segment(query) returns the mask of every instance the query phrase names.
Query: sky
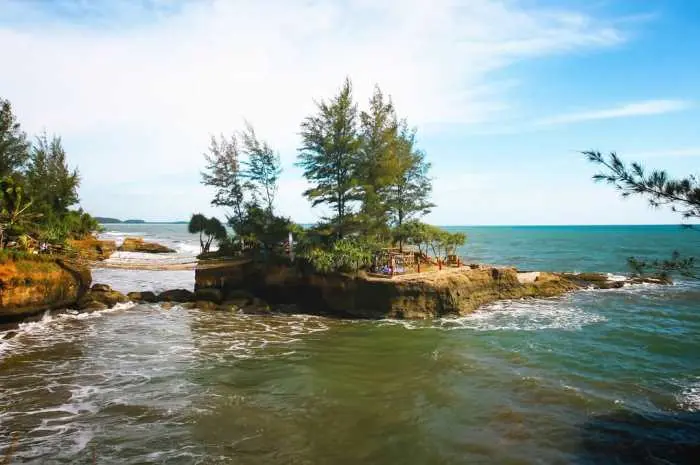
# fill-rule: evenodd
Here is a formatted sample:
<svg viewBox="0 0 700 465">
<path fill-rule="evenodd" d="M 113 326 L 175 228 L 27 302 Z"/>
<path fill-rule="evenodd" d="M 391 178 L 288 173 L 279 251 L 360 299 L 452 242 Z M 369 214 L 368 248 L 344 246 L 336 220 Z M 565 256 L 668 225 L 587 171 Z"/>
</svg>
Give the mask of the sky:
<svg viewBox="0 0 700 465">
<path fill-rule="evenodd" d="M 213 193 L 199 182 L 210 135 L 230 134 L 243 128 L 245 119 L 279 152 L 284 170 L 279 189 L 277 211 L 302 223 L 314 222 L 324 213 L 301 196 L 307 186 L 296 163 L 300 121 L 314 111 L 314 101 L 334 95 L 347 75 L 353 81 L 356 100 L 364 107 L 375 84 L 392 97 L 399 114 L 418 130 L 418 142 L 432 164 L 434 210 L 425 220 L 440 225 L 647 224 L 680 222 L 676 213 L 651 208 L 641 199 L 621 199 L 613 188 L 590 181 L 597 170 L 580 152 L 586 150 L 615 151 L 622 157 L 681 176 L 696 173 L 700 149 L 700 6 L 695 0 L 341 0 L 337 1 L 293 0 L 0 0 L 0 42 L 3 46 L 0 98 L 9 99 L 25 131 L 33 136 L 43 131 L 61 136 L 71 165 L 78 167 L 82 177 L 80 206 L 95 215 L 160 221 L 188 219 L 193 211 L 225 217 L 226 211 L 209 206 Z"/>
</svg>

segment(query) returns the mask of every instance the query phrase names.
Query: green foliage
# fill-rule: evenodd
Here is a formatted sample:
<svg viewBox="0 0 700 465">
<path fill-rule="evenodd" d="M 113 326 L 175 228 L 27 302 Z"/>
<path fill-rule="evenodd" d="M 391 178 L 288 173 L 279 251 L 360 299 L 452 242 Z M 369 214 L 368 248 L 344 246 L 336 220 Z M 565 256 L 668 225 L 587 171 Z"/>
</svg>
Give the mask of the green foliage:
<svg viewBox="0 0 700 465">
<path fill-rule="evenodd" d="M 227 232 L 225 227 L 216 217 L 207 218 L 200 213 L 196 214 L 193 214 L 188 225 L 188 232 L 191 234 L 199 234 L 200 247 L 201 249 L 200 253 L 208 253 L 214 240 L 221 241 L 227 239 Z"/>
<path fill-rule="evenodd" d="M 671 178 L 665 170 L 655 170 L 650 173 L 638 162 L 626 163 L 613 151 L 606 157 L 597 151 L 586 151 L 582 153 L 591 161 L 603 167 L 604 172 L 594 174 L 593 179 L 597 182 L 605 182 L 612 185 L 625 197 L 636 195 L 646 197 L 652 207 L 669 206 L 672 211 L 680 213 L 683 219 L 694 218 L 700 218 L 700 182 L 696 176 L 692 175 L 684 178 L 676 179 Z M 694 257 L 682 258 L 678 252 L 673 252 L 672 257 L 666 260 L 650 260 L 642 258 L 628 257 L 628 265 L 634 275 L 652 274 L 666 279 L 672 274 L 676 273 L 686 277 L 697 278 L 696 263 Z"/>
<path fill-rule="evenodd" d="M 300 149 L 298 165 L 304 170 L 304 175 L 313 187 L 303 193 L 311 201 L 313 206 L 327 204 L 334 212 L 331 222 L 334 226 L 336 236 L 342 240 L 347 230 L 347 224 L 353 213 L 352 202 L 360 199 L 360 183 L 356 176 L 360 160 L 361 140 L 358 136 L 357 119 L 357 105 L 353 102 L 351 81 L 347 78 L 338 95 L 328 101 L 317 102 L 317 113 L 304 119 L 301 125 L 302 145 Z"/>
<path fill-rule="evenodd" d="M 360 241 L 345 238 L 337 241 L 328 249 L 318 247 L 312 248 L 303 256 L 311 265 L 315 271 L 323 273 L 338 272 L 356 272 L 362 269 L 370 268 L 373 254 L 372 248 L 367 244 Z"/>
<path fill-rule="evenodd" d="M 248 204 L 243 220 L 239 223 L 233 217 L 228 222 L 234 230 L 237 236 L 241 237 L 250 246 L 270 251 L 279 246 L 286 240 L 289 232 L 293 224 L 289 218 L 277 216 L 255 204 Z"/>
<path fill-rule="evenodd" d="M 587 151 L 582 153 L 591 161 L 602 166 L 606 172 L 595 174 L 592 179 L 614 185 L 621 193 L 623 197 L 634 195 L 645 196 L 653 207 L 667 205 L 675 212 L 681 213 L 684 218 L 700 218 L 700 182 L 696 176 L 692 175 L 684 178 L 676 179 L 671 178 L 666 171 L 658 170 L 647 173 L 644 167 L 638 162 L 627 164 L 619 158 L 615 152 L 611 152 L 607 158 L 597 151 Z"/>
<path fill-rule="evenodd" d="M 244 147 L 244 153 L 247 157 L 247 161 L 243 162 L 247 169 L 243 172 L 243 176 L 250 181 L 253 189 L 254 203 L 257 203 L 257 195 L 261 195 L 267 210 L 271 213 L 273 212 L 274 200 L 277 190 L 277 185 L 281 171 L 279 155 L 265 142 L 258 139 L 252 126 L 247 123 L 245 131 L 241 132 L 240 136 Z"/>
<path fill-rule="evenodd" d="M 50 141 L 45 133 L 38 137 L 32 148 L 26 174 L 26 182 L 28 191 L 34 203 L 33 211 L 42 217 L 46 222 L 50 222 L 56 217 L 60 218 L 66 214 L 69 208 L 79 202 L 77 191 L 80 181 L 77 170 L 70 170 L 66 161 L 66 156 L 60 138 L 54 136 Z"/>
<path fill-rule="evenodd" d="M 98 223 L 88 214 L 80 210 L 72 210 L 79 200 L 77 191 L 80 181 L 78 170 L 69 168 L 66 158 L 66 154 L 59 137 L 49 138 L 45 133 L 37 137 L 34 144 L 29 144 L 7 101 L 0 99 L 0 191 L 0 226 L 2 230 L 0 237 L 0 247 L 10 240 L 17 242 L 17 246 L 27 248 L 29 243 L 37 239 L 44 242 L 61 243 L 70 238 L 81 238 L 99 229 Z"/>
<path fill-rule="evenodd" d="M 5 246 L 5 243 L 8 238 L 20 236 L 25 232 L 31 221 L 35 217 L 29 210 L 33 203 L 26 198 L 23 186 L 13 178 L 7 177 L 0 181 L 0 248 Z"/>
<path fill-rule="evenodd" d="M 404 221 L 426 214 L 434 206 L 429 200 L 432 186 L 428 173 L 430 166 L 425 159 L 425 154 L 416 147 L 415 130 L 409 129 L 407 123 L 398 119 L 393 103 L 376 87 L 367 111 L 361 112 L 357 121 L 358 109 L 352 98 L 352 86 L 347 78 L 338 95 L 330 100 L 317 103 L 317 114 L 308 117 L 303 121 L 301 134 L 303 142 L 300 151 L 298 165 L 304 169 L 304 175 L 313 187 L 304 193 L 314 206 L 327 205 L 334 213 L 325 221 L 333 227 L 336 238 L 340 239 L 355 232 L 386 241 L 390 235 L 390 225 L 401 225 Z M 356 211 L 358 202 L 361 207 Z"/>
<path fill-rule="evenodd" d="M 23 250 L 13 249 L 0 249 L 0 264 L 6 264 L 12 262 L 27 262 L 25 261 L 36 263 L 55 263 L 55 257 L 49 255 L 35 254 Z M 32 271 L 33 265 L 31 265 L 27 271 Z"/>
<path fill-rule="evenodd" d="M 29 144 L 26 135 L 21 129 L 20 125 L 12 110 L 11 103 L 7 100 L 0 98 L 0 179 L 4 178 L 21 171 L 23 169 L 28 157 Z"/>
<path fill-rule="evenodd" d="M 243 217 L 245 185 L 241 174 L 238 142 L 234 134 L 229 140 L 222 135 L 219 140 L 212 136 L 210 142 L 209 153 L 204 154 L 207 164 L 205 170 L 201 173 L 202 183 L 215 189 L 215 196 L 210 203 L 215 206 L 227 207 L 233 210 L 233 214 L 239 219 Z"/>
<path fill-rule="evenodd" d="M 416 148 L 416 135 L 415 130 L 409 129 L 404 122 L 401 126 L 395 145 L 394 155 L 392 162 L 391 171 L 393 175 L 387 186 L 386 204 L 394 224 L 401 225 L 406 220 L 429 213 L 434 204 L 429 201 L 432 188 L 431 181 L 427 174 L 431 165 L 425 161 L 425 154 Z"/>
<path fill-rule="evenodd" d="M 417 246 L 420 252 L 425 253 L 430 249 L 436 257 L 442 257 L 456 254 L 459 247 L 465 244 L 467 238 L 465 234 L 459 232 L 453 233 L 444 230 L 435 226 L 423 223 L 416 220 L 412 220 L 397 226 L 394 230 L 395 242 L 403 242 Z"/>
<path fill-rule="evenodd" d="M 360 218 L 363 224 L 362 230 L 364 234 L 376 237 L 387 237 L 389 231 L 388 222 L 387 188 L 396 176 L 394 159 L 396 154 L 396 145 L 398 124 L 395 110 L 390 98 L 385 98 L 380 88 L 376 86 L 369 103 L 369 110 L 361 112 L 360 117 L 361 155 L 357 175 L 362 191 Z"/>
</svg>

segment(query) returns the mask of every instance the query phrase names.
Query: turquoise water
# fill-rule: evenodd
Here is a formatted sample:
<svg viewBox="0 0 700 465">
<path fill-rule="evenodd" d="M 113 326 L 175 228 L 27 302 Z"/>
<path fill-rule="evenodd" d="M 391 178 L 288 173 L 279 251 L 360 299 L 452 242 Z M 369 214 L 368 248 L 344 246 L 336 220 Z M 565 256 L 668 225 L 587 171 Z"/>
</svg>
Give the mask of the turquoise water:
<svg viewBox="0 0 700 465">
<path fill-rule="evenodd" d="M 0 454 L 9 447 L 11 432 L 18 432 L 15 463 L 258 463 L 401 464 L 699 463 L 700 443 L 700 285 L 690 280 L 671 286 L 641 285 L 618 290 L 578 292 L 561 298 L 494 303 L 467 317 L 429 322 L 382 321 L 356 322 L 297 316 L 254 317 L 156 306 L 133 306 L 93 315 L 69 315 L 23 326 L 19 335 L 0 344 Z M 673 249 L 700 257 L 700 233 L 672 226 L 610 227 L 466 227 L 470 241 L 461 253 L 475 260 L 532 269 L 623 272 L 627 255 L 668 255 Z M 154 287 L 188 278 L 153 272 L 135 275 L 105 269 L 99 279 L 128 287 Z M 157 239 L 187 241 L 183 228 L 132 224 Z"/>
</svg>

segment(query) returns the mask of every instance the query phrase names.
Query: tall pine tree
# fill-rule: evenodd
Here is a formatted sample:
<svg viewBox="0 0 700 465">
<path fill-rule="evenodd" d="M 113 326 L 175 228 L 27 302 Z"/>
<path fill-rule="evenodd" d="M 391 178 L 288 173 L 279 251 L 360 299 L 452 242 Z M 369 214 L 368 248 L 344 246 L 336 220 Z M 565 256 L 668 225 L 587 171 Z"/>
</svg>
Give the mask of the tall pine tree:
<svg viewBox="0 0 700 465">
<path fill-rule="evenodd" d="M 398 128 L 395 110 L 391 99 L 384 96 L 380 88 L 376 86 L 369 103 L 369 110 L 361 112 L 362 159 L 359 167 L 358 176 L 361 183 L 362 192 L 361 219 L 366 234 L 378 236 L 388 234 L 387 188 L 391 183 L 393 174 L 391 169 L 396 165 L 392 162 L 395 155 Z"/>
<path fill-rule="evenodd" d="M 357 120 L 358 116 L 357 105 L 353 102 L 351 82 L 347 77 L 337 96 L 328 101 L 317 102 L 317 113 L 304 119 L 301 126 L 302 145 L 300 149 L 298 165 L 304 170 L 304 176 L 314 186 L 303 193 L 315 206 L 324 204 L 332 208 L 333 214 L 329 219 L 338 238 L 342 239 L 349 229 L 353 215 L 353 203 L 361 198 L 360 183 L 357 176 L 360 159 L 361 140 L 358 136 Z"/>
<path fill-rule="evenodd" d="M 21 129 L 20 125 L 13 112 L 9 101 L 0 98 L 0 179 L 15 173 L 23 169 L 29 157 L 29 145 L 26 135 Z"/>
<path fill-rule="evenodd" d="M 425 154 L 416 147 L 416 132 L 408 127 L 404 120 L 400 125 L 391 166 L 392 177 L 387 190 L 386 201 L 391 220 L 395 227 L 400 227 L 406 221 L 429 213 L 434 204 L 429 200 L 432 189 L 431 180 L 428 175 L 430 164 L 425 159 Z"/>
</svg>

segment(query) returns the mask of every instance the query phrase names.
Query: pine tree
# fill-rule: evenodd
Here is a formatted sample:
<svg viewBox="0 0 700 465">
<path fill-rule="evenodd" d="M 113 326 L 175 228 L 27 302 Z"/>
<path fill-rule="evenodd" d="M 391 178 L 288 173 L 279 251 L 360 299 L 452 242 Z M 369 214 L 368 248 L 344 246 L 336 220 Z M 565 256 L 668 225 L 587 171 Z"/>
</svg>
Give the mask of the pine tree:
<svg viewBox="0 0 700 465">
<path fill-rule="evenodd" d="M 386 99 L 377 85 L 369 103 L 369 109 L 361 113 L 362 156 L 358 176 L 360 180 L 362 191 L 361 219 L 367 233 L 372 234 L 378 234 L 387 233 L 388 214 L 387 205 L 387 189 L 391 183 L 393 174 L 391 168 L 397 165 L 392 163 L 395 154 L 398 126 L 395 110 L 391 99 Z"/>
<path fill-rule="evenodd" d="M 241 176 L 240 159 L 238 144 L 235 134 L 228 140 L 222 135 L 218 141 L 213 135 L 210 142 L 209 153 L 204 154 L 207 163 L 205 171 L 201 172 L 202 184 L 215 188 L 215 195 L 211 203 L 211 205 L 232 208 L 235 220 L 242 221 L 244 216 L 245 184 Z"/>
<path fill-rule="evenodd" d="M 26 180 L 29 194 L 34 202 L 34 211 L 42 216 L 45 222 L 62 218 L 68 211 L 70 207 L 78 203 L 79 199 L 77 190 L 80 183 L 80 178 L 77 169 L 71 170 L 68 166 L 66 159 L 66 154 L 60 138 L 55 136 L 49 139 L 45 132 L 37 138 L 36 143 L 32 146 L 29 163 L 26 172 Z"/>
<path fill-rule="evenodd" d="M 429 200 L 432 189 L 431 180 L 428 176 L 430 165 L 425 159 L 425 153 L 416 148 L 416 131 L 408 128 L 405 122 L 401 122 L 395 146 L 394 155 L 389 169 L 392 175 L 391 181 L 387 189 L 387 206 L 392 222 L 396 227 L 400 227 L 405 221 L 428 213 L 434 205 Z"/>
<path fill-rule="evenodd" d="M 258 139 L 252 126 L 248 123 L 245 130 L 239 134 L 242 140 L 244 153 L 247 157 L 247 161 L 243 162 L 247 169 L 241 174 L 250 181 L 256 192 L 262 196 L 268 213 L 272 214 L 274 205 L 274 201 L 278 186 L 278 182 L 281 171 L 279 155 L 265 142 Z"/>
<path fill-rule="evenodd" d="M 326 204 L 334 211 L 330 220 L 333 225 L 336 237 L 342 239 L 348 230 L 353 214 L 353 202 L 360 199 L 360 186 L 356 175 L 359 168 L 361 141 L 358 136 L 357 121 L 358 109 L 352 98 L 352 84 L 347 78 L 338 95 L 327 102 L 322 101 L 317 103 L 318 112 L 314 115 L 309 116 L 302 122 L 301 129 L 302 144 L 297 165 L 304 169 L 304 176 L 314 186 L 303 193 L 315 206 Z"/>
<path fill-rule="evenodd" d="M 26 135 L 21 129 L 20 125 L 13 113 L 11 105 L 9 101 L 0 98 L 0 179 L 13 174 L 23 169 L 29 157 L 29 145 Z"/>
</svg>

